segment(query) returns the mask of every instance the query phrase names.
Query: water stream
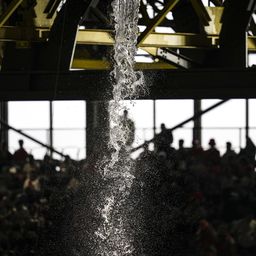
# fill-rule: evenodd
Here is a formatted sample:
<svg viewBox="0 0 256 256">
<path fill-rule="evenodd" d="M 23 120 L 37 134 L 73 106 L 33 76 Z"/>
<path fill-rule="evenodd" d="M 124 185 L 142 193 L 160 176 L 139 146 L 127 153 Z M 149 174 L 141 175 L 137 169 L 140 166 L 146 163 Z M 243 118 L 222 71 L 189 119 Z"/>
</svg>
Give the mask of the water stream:
<svg viewBox="0 0 256 256">
<path fill-rule="evenodd" d="M 95 234 L 97 242 L 97 250 L 96 255 L 109 256 L 118 256 L 133 255 L 134 251 L 132 231 L 129 225 L 129 217 L 127 213 L 127 201 L 134 178 L 133 169 L 133 163 L 129 156 L 128 149 L 126 144 L 127 140 L 128 128 L 124 125 L 121 115 L 124 109 L 123 100 L 128 99 L 132 100 L 144 92 L 144 80 L 142 72 L 138 71 L 134 71 L 135 57 L 137 50 L 138 22 L 139 14 L 140 0 L 114 0 L 112 4 L 113 10 L 113 18 L 115 29 L 115 40 L 113 62 L 114 60 L 114 67 L 111 75 L 114 81 L 113 88 L 113 99 L 109 104 L 109 111 L 111 128 L 110 131 L 109 148 L 111 152 L 111 156 L 101 164 L 101 173 L 106 185 L 101 193 L 102 205 L 99 206 L 98 210 L 101 216 L 101 222 Z"/>
</svg>

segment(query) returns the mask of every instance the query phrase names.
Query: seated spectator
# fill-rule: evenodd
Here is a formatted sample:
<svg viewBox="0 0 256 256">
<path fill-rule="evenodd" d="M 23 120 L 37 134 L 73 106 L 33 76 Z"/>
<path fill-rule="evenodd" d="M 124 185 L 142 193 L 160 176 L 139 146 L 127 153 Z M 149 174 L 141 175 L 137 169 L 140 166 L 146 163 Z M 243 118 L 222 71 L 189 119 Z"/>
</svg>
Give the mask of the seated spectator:
<svg viewBox="0 0 256 256">
<path fill-rule="evenodd" d="M 199 141 L 197 140 L 193 140 L 192 143 L 192 147 L 188 152 L 188 163 L 190 166 L 193 165 L 197 165 L 201 163 L 203 159 L 204 150 L 203 149 L 201 146 Z"/>
<path fill-rule="evenodd" d="M 216 249 L 217 241 L 217 233 L 214 228 L 207 220 L 203 219 L 199 221 L 199 227 L 196 234 L 197 235 L 201 253 L 200 255 L 217 255 L 217 247 Z"/>
<path fill-rule="evenodd" d="M 138 159 L 141 160 L 146 160 L 148 159 L 149 161 L 152 156 L 153 158 L 153 152 L 149 150 L 149 143 L 147 142 L 146 141 L 143 145 L 143 149 L 144 149 L 142 153 L 140 154 Z"/>
<path fill-rule="evenodd" d="M 36 171 L 37 170 L 37 166 L 33 156 L 32 154 L 29 154 L 26 160 L 26 162 L 23 168 L 23 172 L 28 175 L 32 172 Z"/>
<path fill-rule="evenodd" d="M 232 225 L 232 232 L 238 244 L 239 248 L 239 255 L 255 255 L 256 251 L 256 221 L 253 216 L 254 215 L 249 215 L 244 218 L 233 222 Z"/>
<path fill-rule="evenodd" d="M 29 190 L 40 191 L 40 182 L 38 177 L 35 171 L 32 172 L 28 174 L 26 179 L 23 185 L 24 190 L 29 189 Z"/>
<path fill-rule="evenodd" d="M 24 146 L 24 142 L 22 139 L 18 141 L 19 145 L 19 149 L 15 151 L 14 156 L 13 154 L 13 158 L 16 164 L 21 164 L 22 166 L 25 162 L 28 156 L 28 154 L 26 150 L 24 149 L 23 144 Z"/>
<path fill-rule="evenodd" d="M 229 232 L 227 225 L 221 225 L 218 230 L 218 237 L 217 241 L 218 256 L 237 256 L 236 242 Z"/>
<path fill-rule="evenodd" d="M 175 160 L 177 164 L 177 169 L 181 170 L 185 170 L 186 168 L 186 163 L 188 151 L 185 147 L 184 149 L 184 140 L 182 139 L 180 139 L 178 143 L 179 143 L 179 147 L 177 151 L 176 152 L 175 156 Z"/>
</svg>

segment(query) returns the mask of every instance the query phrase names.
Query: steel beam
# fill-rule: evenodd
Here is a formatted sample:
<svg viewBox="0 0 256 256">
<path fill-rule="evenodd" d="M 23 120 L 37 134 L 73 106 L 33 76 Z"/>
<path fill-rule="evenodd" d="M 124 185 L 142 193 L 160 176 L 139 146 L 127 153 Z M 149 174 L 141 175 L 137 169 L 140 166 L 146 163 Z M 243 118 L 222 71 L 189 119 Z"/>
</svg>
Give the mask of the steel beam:
<svg viewBox="0 0 256 256">
<path fill-rule="evenodd" d="M 55 0 L 50 6 L 49 11 L 47 8 L 45 11 L 47 10 L 47 18 L 50 19 L 53 17 L 56 12 L 57 9 L 60 3 L 60 0 Z"/>
<path fill-rule="evenodd" d="M 20 5 L 23 1 L 24 0 L 13 0 L 9 5 L 2 15 L 1 14 L 0 21 L 0 28 L 2 27 L 9 18 L 15 11 Z"/>
<path fill-rule="evenodd" d="M 200 143 L 201 146 L 202 136 L 202 117 L 200 114 L 198 117 L 194 119 L 193 136 L 193 140 L 198 140 Z M 202 101 L 200 100 L 194 100 L 194 114 L 197 115 L 202 111 Z"/>
<path fill-rule="evenodd" d="M 82 24 L 89 14 L 92 9 L 97 7 L 98 4 L 100 0 L 92 0 L 89 5 L 87 9 L 83 15 L 81 21 L 80 19 L 80 24 Z"/>
<path fill-rule="evenodd" d="M 56 68 L 59 70 L 70 70 L 74 54 L 76 42 L 76 36 L 81 18 L 85 11 L 88 10 L 90 4 L 94 0 L 78 0 L 74 1 L 70 0 L 64 3 L 63 1 L 63 6 L 58 13 L 50 32 L 46 46 L 37 51 L 37 59 L 35 65 L 37 67 L 44 70 L 56 70 Z M 49 62 L 49 58 L 52 60 Z"/>
<path fill-rule="evenodd" d="M 191 3 L 197 15 L 203 26 L 209 26 L 209 22 L 211 21 L 211 18 L 208 13 L 206 9 L 201 0 L 190 0 Z"/>
<path fill-rule="evenodd" d="M 151 33 L 141 46 L 140 48 L 149 50 L 149 48 L 153 48 L 150 50 L 157 50 L 157 48 L 194 48 L 196 49 L 201 48 L 205 49 L 210 48 L 218 48 L 219 36 L 217 35 L 208 35 L 206 38 L 203 36 L 195 34 L 181 33 L 176 33 L 172 34 L 166 33 Z M 23 27 L 11 27 L 5 26 L 0 29 L 0 42 L 13 42 L 17 41 L 30 42 L 44 42 L 48 39 L 49 35 L 49 28 L 34 28 L 34 31 L 30 28 Z M 88 29 L 86 30 L 79 30 L 77 34 L 76 43 L 79 45 L 100 45 L 111 46 L 114 44 L 113 33 L 111 30 L 94 30 Z M 256 36 L 248 36 L 248 47 L 249 51 L 256 51 Z"/>
<path fill-rule="evenodd" d="M 177 67 L 187 69 L 192 67 L 192 61 L 190 61 L 183 56 L 169 50 L 159 48 L 157 51 L 157 57 L 158 57 L 166 61 L 171 64 L 175 65 Z"/>
<path fill-rule="evenodd" d="M 179 1 L 180 0 L 170 0 L 158 14 L 155 18 L 151 21 L 150 22 L 145 30 L 141 34 L 138 38 L 137 43 L 137 44 L 139 48 L 142 44 L 158 25 L 163 21 L 166 16 L 175 6 Z"/>
<path fill-rule="evenodd" d="M 247 33 L 248 25 L 250 21 L 252 13 L 252 9 L 248 9 L 251 2 L 254 5 L 255 0 L 244 0 L 242 1 L 226 0 L 222 20 L 223 25 L 220 33 L 219 42 L 220 47 L 219 54 L 218 63 L 220 63 L 220 67 L 226 67 L 240 68 L 246 67 L 247 63 L 248 48 L 247 43 Z"/>
<path fill-rule="evenodd" d="M 176 34 L 160 33 L 151 33 L 140 45 L 140 47 L 155 47 L 159 48 L 163 47 L 168 48 L 200 48 L 217 47 L 213 41 L 217 36 L 211 36 L 207 37 L 195 34 L 175 33 Z M 77 44 L 83 45 L 113 45 L 114 41 L 112 31 L 106 30 L 80 30 L 77 35 Z"/>
<path fill-rule="evenodd" d="M 111 23 L 110 20 L 100 11 L 102 10 L 100 10 L 96 7 L 92 7 L 91 10 L 92 12 L 98 19 L 99 20 L 104 24 L 106 24 L 108 27 Z"/>
<path fill-rule="evenodd" d="M 49 28 L 41 28 L 23 27 L 3 26 L 5 27 L 0 28 L 0 41 L 3 42 L 14 42 L 18 41 L 29 42 L 45 42 L 47 39 L 49 35 Z"/>
<path fill-rule="evenodd" d="M 139 99 L 213 99 L 220 98 L 224 99 L 235 98 L 256 98 L 256 89 L 255 85 L 256 77 L 256 70 L 252 68 L 251 69 L 215 70 L 144 70 L 144 74 L 146 82 L 149 86 L 149 94 L 143 96 Z M 109 76 L 109 71 L 92 70 L 88 71 L 73 71 L 56 73 L 56 71 L 48 72 L 29 72 L 25 71 L 21 72 L 0 72 L 0 100 L 6 101 L 9 100 L 57 100 L 108 100 L 112 99 L 112 85 Z M 56 77 L 58 74 L 58 85 L 56 86 Z"/>
<path fill-rule="evenodd" d="M 7 123 L 8 123 L 8 102 L 4 101 L 0 101 L 0 119 Z M 8 129 L 0 123 L 0 142 L 5 142 L 8 148 L 9 141 L 8 140 Z"/>
<path fill-rule="evenodd" d="M 84 59 L 74 58 L 73 61 L 72 65 L 72 69 L 78 69 L 97 70 L 110 70 L 112 65 L 111 64 L 110 62 L 103 60 L 96 60 Z M 135 69 L 138 70 L 156 70 L 169 69 L 173 69 L 177 68 L 173 65 L 159 61 L 160 62 L 146 63 L 136 63 L 135 65 Z"/>
<path fill-rule="evenodd" d="M 222 6 L 223 4 L 222 0 L 211 0 L 212 3 L 216 6 Z"/>
<path fill-rule="evenodd" d="M 247 98 L 245 101 L 245 118 L 246 116 L 245 120 L 246 118 L 245 123 L 245 140 L 248 136 L 249 137 L 250 126 L 249 117 L 250 112 L 249 101 Z"/>
<path fill-rule="evenodd" d="M 52 7 L 56 1 L 57 0 L 49 0 L 49 1 L 46 6 L 43 12 L 44 13 L 46 14 L 49 13 L 52 8 Z"/>
</svg>

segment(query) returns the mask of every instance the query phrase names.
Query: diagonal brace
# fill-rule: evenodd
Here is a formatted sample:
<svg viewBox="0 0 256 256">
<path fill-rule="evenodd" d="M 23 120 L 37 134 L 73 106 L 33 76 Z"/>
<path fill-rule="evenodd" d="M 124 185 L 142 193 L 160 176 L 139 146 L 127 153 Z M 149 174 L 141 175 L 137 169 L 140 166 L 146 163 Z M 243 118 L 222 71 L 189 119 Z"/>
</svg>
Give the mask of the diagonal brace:
<svg viewBox="0 0 256 256">
<path fill-rule="evenodd" d="M 197 15 L 198 16 L 200 21 L 202 22 L 203 26 L 209 26 L 209 22 L 211 21 L 211 18 L 208 13 L 204 5 L 201 0 L 190 0 L 193 7 Z"/>
<path fill-rule="evenodd" d="M 144 32 L 138 37 L 137 46 L 140 47 L 140 46 L 148 36 L 152 33 L 155 28 L 156 27 L 163 21 L 166 16 L 175 6 L 179 1 L 180 0 L 170 0 L 165 6 L 152 21 L 151 20 Z"/>
<path fill-rule="evenodd" d="M 178 124 L 173 127 L 167 130 L 173 131 L 172 132 L 177 129 L 182 127 L 186 124 L 190 122 L 195 120 L 200 117 L 214 109 L 229 101 L 229 99 L 225 100 L 222 100 L 211 106 L 206 109 L 199 112 L 195 114 L 191 117 Z M 135 148 L 131 149 L 131 153 L 132 153 L 144 147 L 144 145 L 154 142 L 155 142 L 155 138 L 152 139 Z"/>
<path fill-rule="evenodd" d="M 222 0 L 211 0 L 212 3 L 216 6 L 222 6 L 223 4 Z"/>
<path fill-rule="evenodd" d="M 0 21 L 0 28 L 2 27 L 9 18 L 15 11 L 20 5 L 23 1 L 24 0 L 13 0 L 9 5 L 2 15 L 1 14 Z"/>
</svg>

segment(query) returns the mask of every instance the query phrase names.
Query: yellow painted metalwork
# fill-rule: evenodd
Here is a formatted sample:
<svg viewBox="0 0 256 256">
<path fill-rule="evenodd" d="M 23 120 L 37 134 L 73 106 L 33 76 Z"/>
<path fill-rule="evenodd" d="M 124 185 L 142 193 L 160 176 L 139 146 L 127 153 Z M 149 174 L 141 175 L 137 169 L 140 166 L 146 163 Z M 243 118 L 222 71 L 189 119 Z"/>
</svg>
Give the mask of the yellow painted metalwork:
<svg viewBox="0 0 256 256">
<path fill-rule="evenodd" d="M 256 52 L 256 36 L 252 36 L 248 37 L 247 43 L 248 47 L 248 50 L 251 52 Z"/>
<path fill-rule="evenodd" d="M 24 0 L 13 0 L 9 5 L 2 15 L 1 14 L 0 21 L 0 28 L 2 27 L 9 18 L 20 5 L 23 1 Z"/>
<path fill-rule="evenodd" d="M 75 58 L 73 61 L 72 65 L 72 69 L 79 69 L 98 70 L 107 70 L 111 69 L 111 64 L 107 61 L 101 60 L 81 59 Z M 171 69 L 175 69 L 177 68 L 173 65 L 164 62 L 158 61 L 160 62 L 146 63 L 136 63 L 135 65 L 135 69 L 144 70 L 148 70 L 153 69 L 151 70 Z"/>
<path fill-rule="evenodd" d="M 173 69 L 177 69 L 177 67 L 171 64 L 165 62 L 159 61 L 160 62 L 148 63 L 136 63 L 135 65 L 135 69 L 140 70 L 156 70 Z"/>
<path fill-rule="evenodd" d="M 140 47 L 147 38 L 154 30 L 164 19 L 168 13 L 172 10 L 179 1 L 180 0 L 170 0 L 170 1 L 166 3 L 164 7 L 158 14 L 148 25 L 146 29 L 141 34 L 138 39 L 138 47 Z"/>
<path fill-rule="evenodd" d="M 5 26 L 0 28 L 0 41 L 24 41 L 35 42 L 46 41 L 48 37 L 49 33 L 49 28 L 44 28 L 26 27 Z"/>
<path fill-rule="evenodd" d="M 99 70 L 106 70 L 111 68 L 111 66 L 109 62 L 108 61 L 100 60 L 83 59 L 79 59 L 75 58 L 74 60 L 73 58 L 72 68 L 75 69 L 82 69 Z"/>
<path fill-rule="evenodd" d="M 153 51 L 157 48 L 165 47 L 166 48 L 214 48 L 218 47 L 218 43 L 219 35 L 210 34 L 207 36 L 197 34 L 179 33 L 167 34 L 169 33 L 151 33 L 147 38 L 141 46 L 140 49 L 147 48 L 147 53 L 148 50 Z M 49 33 L 49 28 L 16 27 L 11 27 L 5 26 L 0 29 L 0 42 L 9 41 L 18 41 L 39 42 L 46 41 L 48 37 Z M 77 34 L 77 45 L 101 45 L 110 46 L 114 44 L 114 40 L 112 36 L 112 32 L 105 30 L 80 30 Z M 249 51 L 256 51 L 256 37 L 252 36 L 248 36 L 248 47 Z"/>
<path fill-rule="evenodd" d="M 35 7 L 34 8 L 35 15 L 34 22 L 35 27 L 51 27 L 53 23 L 55 18 L 56 18 L 56 13 L 51 17 L 53 18 L 47 18 L 47 13 L 44 13 L 44 10 L 49 2 L 49 0 L 40 0 L 42 1 L 37 1 L 37 3 Z"/>
<path fill-rule="evenodd" d="M 164 33 L 151 33 L 144 41 L 139 47 L 155 47 L 190 48 L 196 48 L 215 47 L 212 44 L 212 40 L 211 36 L 207 37 L 195 34 L 176 33 L 172 34 Z M 103 30 L 80 30 L 77 35 L 77 44 L 84 45 L 82 44 L 89 45 L 114 45 L 114 40 L 112 36 L 111 31 Z"/>
<path fill-rule="evenodd" d="M 210 34 L 219 35 L 222 27 L 221 19 L 223 14 L 224 8 L 222 7 L 206 7 L 207 10 L 211 18 L 211 22 L 210 20 L 209 25 L 204 27 L 205 30 L 207 34 Z"/>
<path fill-rule="evenodd" d="M 79 30 L 77 34 L 77 36 L 76 40 L 77 44 L 102 45 L 113 45 L 114 43 L 113 35 L 112 31 L 108 30 Z"/>
<path fill-rule="evenodd" d="M 200 35 L 194 34 L 187 34 L 177 33 L 173 34 L 161 33 L 151 33 L 145 40 L 141 46 L 142 47 L 155 47 L 162 48 L 160 47 L 173 48 L 198 48 L 213 47 L 211 37 L 205 37 Z"/>
</svg>

